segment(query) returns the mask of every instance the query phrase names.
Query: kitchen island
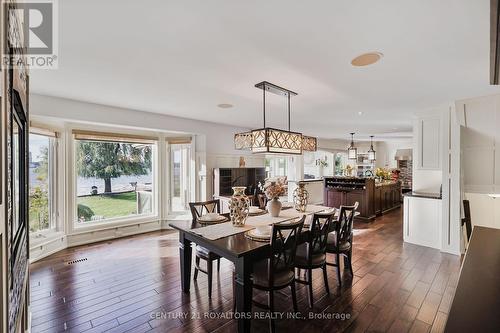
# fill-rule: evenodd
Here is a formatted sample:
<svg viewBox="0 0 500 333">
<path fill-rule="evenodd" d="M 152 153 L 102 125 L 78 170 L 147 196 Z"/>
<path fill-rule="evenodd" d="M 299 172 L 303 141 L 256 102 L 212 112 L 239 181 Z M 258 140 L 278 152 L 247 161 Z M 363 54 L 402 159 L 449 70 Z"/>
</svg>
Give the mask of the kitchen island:
<svg viewBox="0 0 500 333">
<path fill-rule="evenodd" d="M 376 182 L 374 178 L 344 177 L 325 177 L 324 182 L 324 205 L 331 207 L 338 207 L 342 205 L 354 205 L 355 201 L 359 203 L 358 212 L 361 214 L 355 218 L 358 220 L 368 222 L 373 220 L 377 216 L 397 208 L 401 206 L 401 183 L 398 181 L 388 181 Z"/>
</svg>

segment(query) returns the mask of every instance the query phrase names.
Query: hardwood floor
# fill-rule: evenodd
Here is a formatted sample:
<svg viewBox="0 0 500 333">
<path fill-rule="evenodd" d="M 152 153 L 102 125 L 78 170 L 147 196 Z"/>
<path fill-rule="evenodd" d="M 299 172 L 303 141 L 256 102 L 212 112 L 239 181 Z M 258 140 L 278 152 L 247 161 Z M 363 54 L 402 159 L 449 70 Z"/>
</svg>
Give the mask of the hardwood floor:
<svg viewBox="0 0 500 333">
<path fill-rule="evenodd" d="M 180 292 L 180 280 L 177 232 L 163 231 L 67 249 L 31 265 L 31 294 L 32 332 L 236 332 L 236 321 L 229 317 L 232 310 L 232 284 L 231 264 L 223 259 L 220 274 L 215 274 L 212 300 L 207 298 L 207 277 L 201 274 L 192 286 L 190 294 Z M 328 269 L 330 295 L 326 295 L 321 270 L 313 272 L 314 286 L 314 308 L 310 311 L 307 304 L 306 286 L 297 284 L 297 293 L 302 319 L 277 319 L 276 324 L 277 332 L 363 332 L 367 331 L 410 332 L 439 332 L 443 331 L 458 277 L 460 258 L 429 248 L 402 243 L 402 210 L 396 210 L 369 224 L 355 223 L 353 262 L 354 278 L 350 278 L 347 270 L 343 274 L 344 283 L 341 291 L 337 287 L 336 275 L 333 266 Z M 285 289 L 274 296 L 278 315 L 292 311 L 290 290 Z M 262 318 L 252 320 L 252 332 L 268 331 L 268 319 Z M 268 296 L 254 290 L 254 299 L 266 304 Z M 266 316 L 266 311 L 254 308 L 259 315 Z"/>
</svg>

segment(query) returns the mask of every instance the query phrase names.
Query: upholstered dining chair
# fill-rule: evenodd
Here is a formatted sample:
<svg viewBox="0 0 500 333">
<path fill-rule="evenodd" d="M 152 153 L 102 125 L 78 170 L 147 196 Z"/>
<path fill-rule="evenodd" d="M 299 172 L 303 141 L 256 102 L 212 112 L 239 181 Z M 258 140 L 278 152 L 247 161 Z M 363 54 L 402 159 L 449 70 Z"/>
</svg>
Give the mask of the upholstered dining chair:
<svg viewBox="0 0 500 333">
<path fill-rule="evenodd" d="M 326 252 L 335 255 L 336 259 L 335 263 L 328 263 L 326 264 L 337 268 L 337 274 L 339 286 L 340 288 L 341 286 L 340 255 L 344 257 L 344 266 L 348 267 L 352 277 L 353 275 L 352 264 L 353 222 L 354 216 L 358 205 L 357 201 L 356 204 L 352 206 L 341 206 L 338 220 L 335 226 L 335 231 L 330 233 L 329 234 L 327 239 Z"/>
<path fill-rule="evenodd" d="M 298 308 L 296 294 L 294 264 L 297 246 L 297 239 L 301 233 L 304 224 L 305 218 L 305 214 L 301 219 L 295 222 L 278 223 L 273 225 L 271 233 L 270 244 L 271 254 L 269 258 L 256 262 L 253 267 L 252 280 L 253 288 L 268 292 L 268 305 L 255 301 L 251 302 L 257 307 L 269 310 L 272 314 L 274 311 L 274 292 L 290 286 L 294 312 L 298 312 Z M 233 308 L 236 312 L 235 291 L 235 275 L 233 270 Z M 269 316 L 270 331 L 275 333 L 275 326 L 273 316 Z"/>
<path fill-rule="evenodd" d="M 329 294 L 328 279 L 326 265 L 326 251 L 327 241 L 330 230 L 330 226 L 331 222 L 334 217 L 334 212 L 328 213 L 320 213 L 322 212 L 313 214 L 312 220 L 309 226 L 309 232 L 305 243 L 298 246 L 295 261 L 295 267 L 300 270 L 305 269 L 307 273 L 307 280 L 301 280 L 296 278 L 295 282 L 308 285 L 308 295 L 309 307 L 313 308 L 313 293 L 312 270 L 320 268 L 323 270 L 324 283 L 327 294 Z"/>
<path fill-rule="evenodd" d="M 199 245 L 196 245 L 195 265 L 194 276 L 194 280 L 197 280 L 199 270 L 207 275 L 208 279 L 208 295 L 211 299 L 212 287 L 212 283 L 213 261 L 217 260 L 217 271 L 220 271 L 220 256 Z M 205 214 L 210 213 L 221 213 L 221 204 L 219 199 L 201 202 L 195 202 L 189 203 L 190 209 L 192 215 L 193 223 L 197 222 L 198 218 Z M 206 262 L 206 270 L 200 267 L 200 261 L 203 260 Z"/>
</svg>

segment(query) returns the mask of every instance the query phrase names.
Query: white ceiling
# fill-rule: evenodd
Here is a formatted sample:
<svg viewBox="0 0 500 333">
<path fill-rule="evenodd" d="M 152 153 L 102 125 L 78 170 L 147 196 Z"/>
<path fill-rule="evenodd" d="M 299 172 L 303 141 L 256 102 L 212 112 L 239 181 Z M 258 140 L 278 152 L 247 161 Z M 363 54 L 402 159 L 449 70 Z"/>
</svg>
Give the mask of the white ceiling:
<svg viewBox="0 0 500 333">
<path fill-rule="evenodd" d="M 348 138 L 348 132 L 355 131 L 365 136 L 371 134 L 387 137 L 399 137 L 411 129 L 411 116 L 413 112 L 463 98 L 500 92 L 500 88 L 489 86 L 489 0 L 439 0 L 289 1 L 263 1 L 205 0 L 193 1 L 59 0 L 59 70 L 32 70 L 31 92 L 247 127 L 262 127 L 262 93 L 254 87 L 255 83 L 266 80 L 298 92 L 299 96 L 292 98 L 292 129 L 327 138 Z M 281 98 L 269 96 L 268 125 L 285 127 L 285 104 Z M 381 51 L 385 56 L 380 62 L 368 67 L 356 68 L 349 65 L 353 57 L 369 51 Z M 217 108 L 218 103 L 230 103 L 235 106 L 230 109 Z"/>
</svg>

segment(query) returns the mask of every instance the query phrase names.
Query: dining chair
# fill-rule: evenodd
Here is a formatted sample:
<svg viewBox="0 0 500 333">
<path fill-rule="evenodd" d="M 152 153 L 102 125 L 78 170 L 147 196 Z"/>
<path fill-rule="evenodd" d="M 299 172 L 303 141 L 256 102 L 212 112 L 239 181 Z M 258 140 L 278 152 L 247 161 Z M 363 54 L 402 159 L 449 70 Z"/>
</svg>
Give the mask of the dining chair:
<svg viewBox="0 0 500 333">
<path fill-rule="evenodd" d="M 290 286 L 294 313 L 298 311 L 295 281 L 294 263 L 297 246 L 297 239 L 301 233 L 304 224 L 305 218 L 305 214 L 299 221 L 273 224 L 270 239 L 270 257 L 266 259 L 259 261 L 253 265 L 253 272 L 251 277 L 253 288 L 268 292 L 268 305 L 253 300 L 252 303 L 261 308 L 269 310 L 272 314 L 274 311 L 274 292 Z M 233 310 L 236 311 L 235 292 L 235 274 L 233 270 Z M 270 331 L 275 333 L 275 328 L 273 316 L 269 316 L 270 322 Z"/>
<path fill-rule="evenodd" d="M 465 223 L 467 238 L 467 242 L 468 240 L 469 242 L 472 231 L 471 215 L 470 210 L 470 204 L 469 200 L 463 200 L 464 214 L 464 218 L 462 218 L 462 227 Z"/>
<path fill-rule="evenodd" d="M 266 195 L 262 193 L 258 193 L 257 195 L 256 193 L 256 199 L 257 197 L 256 203 L 258 203 L 260 209 L 266 209 L 267 199 Z"/>
<path fill-rule="evenodd" d="M 305 243 L 298 246 L 295 261 L 295 267 L 300 270 L 305 269 L 307 273 L 307 279 L 303 280 L 296 278 L 295 281 L 308 286 L 308 295 L 309 307 L 313 308 L 313 293 L 312 270 L 320 268 L 323 270 L 324 283 L 327 294 L 329 294 L 328 279 L 326 265 L 326 249 L 328 236 L 330 231 L 330 226 L 335 213 L 332 212 L 330 213 L 315 213 L 309 226 L 309 232 Z"/>
<path fill-rule="evenodd" d="M 302 231 L 305 219 L 305 214 L 299 221 L 290 223 L 273 224 L 271 234 L 270 242 L 271 254 L 270 258 L 254 263 L 252 276 L 253 288 L 268 292 L 268 305 L 254 301 L 253 303 L 260 308 L 267 309 L 272 313 L 274 312 L 274 292 L 290 286 L 294 312 L 298 312 L 296 294 L 294 264 L 298 238 Z M 270 328 L 271 332 L 275 332 L 274 319 L 270 315 Z"/>
<path fill-rule="evenodd" d="M 352 206 L 341 206 L 338 220 L 335 224 L 335 231 L 330 233 L 329 234 L 327 239 L 326 252 L 331 254 L 335 254 L 336 258 L 335 263 L 325 263 L 328 265 L 336 267 L 339 286 L 340 288 L 341 286 L 340 256 L 344 256 L 344 266 L 347 266 L 353 277 L 352 262 L 353 222 L 354 216 L 358 205 L 357 203 Z"/>
<path fill-rule="evenodd" d="M 217 260 L 217 271 L 220 271 L 220 256 L 199 245 L 196 245 L 195 265 L 194 276 L 193 278 L 196 282 L 198 275 L 199 270 L 207 275 L 208 279 L 208 295 L 211 299 L 212 287 L 212 283 L 213 261 Z M 200 202 L 193 202 L 189 203 L 190 210 L 192 215 L 193 223 L 197 222 L 200 217 L 205 214 L 210 213 L 219 213 L 220 215 L 221 209 L 220 199 L 216 199 L 208 201 Z M 206 261 L 206 271 L 200 267 L 200 261 L 202 260 Z"/>
</svg>

